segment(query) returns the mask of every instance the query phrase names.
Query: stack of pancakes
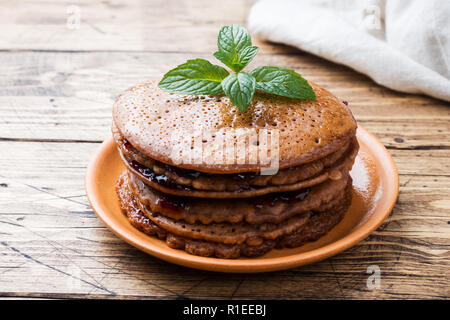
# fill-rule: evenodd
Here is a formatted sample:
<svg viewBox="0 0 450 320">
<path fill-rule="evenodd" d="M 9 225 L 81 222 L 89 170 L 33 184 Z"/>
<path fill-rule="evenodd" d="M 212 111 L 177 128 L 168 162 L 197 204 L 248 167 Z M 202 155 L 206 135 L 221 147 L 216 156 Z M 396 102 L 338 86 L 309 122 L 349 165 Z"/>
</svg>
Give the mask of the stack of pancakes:
<svg viewBox="0 0 450 320">
<path fill-rule="evenodd" d="M 169 247 L 184 250 L 190 254 L 223 258 L 252 257 L 262 255 L 274 248 L 297 247 L 322 237 L 342 219 L 351 202 L 351 180 L 349 173 L 357 153 L 356 123 L 347 106 L 322 87 L 311 83 L 317 97 L 316 101 L 302 101 L 256 92 L 248 111 L 241 113 L 226 96 L 187 96 L 168 93 L 158 88 L 156 82 L 146 82 L 127 90 L 116 100 L 113 110 L 113 134 L 126 168 L 116 185 L 121 207 L 131 224 L 143 232 L 166 241 Z M 204 152 L 200 161 L 182 161 L 174 158 L 173 144 L 183 144 L 195 129 L 212 132 L 212 137 L 231 130 L 237 142 L 240 134 L 248 134 L 249 130 L 277 133 L 277 144 L 264 144 L 271 156 L 277 154 L 278 170 L 267 176 L 261 157 L 252 162 L 247 158 L 234 161 L 210 161 L 211 151 Z M 181 133 L 180 140 L 174 142 L 173 133 Z M 250 150 L 251 143 L 248 138 L 246 150 Z M 251 146 L 259 148 L 259 140 Z"/>
</svg>

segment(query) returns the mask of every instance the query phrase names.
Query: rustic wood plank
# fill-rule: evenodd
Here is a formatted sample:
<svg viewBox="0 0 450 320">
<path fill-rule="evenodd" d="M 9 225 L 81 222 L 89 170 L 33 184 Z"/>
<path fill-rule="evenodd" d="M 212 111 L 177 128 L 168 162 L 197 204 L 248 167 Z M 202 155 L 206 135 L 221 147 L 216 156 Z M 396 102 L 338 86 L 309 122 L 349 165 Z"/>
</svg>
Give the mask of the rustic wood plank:
<svg viewBox="0 0 450 320">
<path fill-rule="evenodd" d="M 43 297 L 79 297 L 84 294 L 105 298 L 174 298 L 182 296 L 192 298 L 280 298 L 284 299 L 305 298 L 443 298 L 448 295 L 449 227 L 448 220 L 450 177 L 433 174 L 438 167 L 444 165 L 449 155 L 449 150 L 434 150 L 429 162 L 438 161 L 429 166 L 424 163 L 410 174 L 403 167 L 429 150 L 408 150 L 409 157 L 399 164 L 402 186 L 398 202 L 390 217 L 377 232 L 358 245 L 337 256 L 314 265 L 263 275 L 227 275 L 191 270 L 169 264 L 143 254 L 114 236 L 95 216 L 89 206 L 83 191 L 85 167 L 93 151 L 98 147 L 98 143 L 72 143 L 24 142 L 0 142 L 0 150 L 9 150 L 0 157 L 0 253 L 0 296 Z M 368 290 L 366 268 L 373 263 L 379 265 L 382 271 L 382 289 L 374 291 Z M 394 150 L 394 156 L 406 157 L 405 150 Z"/>
</svg>

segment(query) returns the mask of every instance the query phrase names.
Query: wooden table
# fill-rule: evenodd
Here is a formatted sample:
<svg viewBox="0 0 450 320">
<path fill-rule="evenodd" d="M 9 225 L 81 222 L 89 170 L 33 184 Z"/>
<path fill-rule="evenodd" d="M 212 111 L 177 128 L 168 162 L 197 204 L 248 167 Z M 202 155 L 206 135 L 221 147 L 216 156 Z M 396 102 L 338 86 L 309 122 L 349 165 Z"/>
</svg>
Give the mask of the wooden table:
<svg viewBox="0 0 450 320">
<path fill-rule="evenodd" d="M 19 4 L 15 1 L 2 1 L 0 12 L 0 297 L 87 298 L 215 298 L 310 299 L 449 298 L 450 190 L 450 109 L 448 103 L 423 96 L 397 93 L 380 86 L 361 74 L 290 47 L 254 41 L 261 49 L 252 65 L 277 65 L 295 68 L 307 78 L 321 84 L 349 103 L 358 122 L 377 136 L 391 152 L 399 169 L 401 186 L 397 204 L 387 221 L 368 238 L 356 246 L 332 258 L 309 266 L 273 273 L 245 275 L 220 274 L 193 270 L 166 263 L 140 252 L 112 234 L 95 215 L 86 199 L 83 180 L 88 161 L 101 142 L 110 135 L 111 107 L 116 96 L 124 89 L 148 78 L 159 77 L 172 67 L 190 58 L 199 57 L 213 60 L 217 32 L 222 25 L 234 23 L 244 24 L 252 1 L 233 0 L 223 1 L 202 0 L 190 1 L 161 0 L 145 1 L 36 1 Z M 381 272 L 381 289 L 369 290 L 366 284 L 369 265 L 379 265 Z M 77 8 L 82 9 L 79 29 L 71 29 L 76 23 Z"/>
</svg>

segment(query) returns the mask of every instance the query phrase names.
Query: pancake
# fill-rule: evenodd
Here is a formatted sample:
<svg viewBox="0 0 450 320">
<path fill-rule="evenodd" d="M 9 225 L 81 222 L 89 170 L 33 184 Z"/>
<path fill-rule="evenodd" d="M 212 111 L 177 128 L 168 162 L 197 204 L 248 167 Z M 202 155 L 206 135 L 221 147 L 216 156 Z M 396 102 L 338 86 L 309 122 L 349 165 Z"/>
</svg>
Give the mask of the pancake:
<svg viewBox="0 0 450 320">
<path fill-rule="evenodd" d="M 182 169 L 168 165 L 152 159 L 144 155 L 135 148 L 113 127 L 113 136 L 121 152 L 128 162 L 135 161 L 159 175 L 164 175 L 169 179 L 180 185 L 190 187 L 199 190 L 222 191 L 235 191 L 244 187 L 256 186 L 260 187 L 270 185 L 277 185 L 292 184 L 312 177 L 320 173 L 326 168 L 330 167 L 337 163 L 342 157 L 351 147 L 355 147 L 356 142 L 352 141 L 347 141 L 343 147 L 335 152 L 320 159 L 301 165 L 280 170 L 275 175 L 262 175 L 258 173 L 224 174 L 211 174 L 198 171 Z"/>
<path fill-rule="evenodd" d="M 308 221 L 309 217 L 309 212 L 300 214 L 287 219 L 278 224 L 269 223 L 257 224 L 259 225 L 244 223 L 213 223 L 206 225 L 199 223 L 190 224 L 186 222 L 169 218 L 162 215 L 153 213 L 149 208 L 138 203 L 139 207 L 146 217 L 147 217 L 154 223 L 165 230 L 174 234 L 192 239 L 201 240 L 226 244 L 239 244 L 248 241 L 272 240 L 282 236 L 293 232 L 298 229 Z"/>
<path fill-rule="evenodd" d="M 226 198 L 247 198 L 265 195 L 270 193 L 296 191 L 322 183 L 329 179 L 338 180 L 350 170 L 356 157 L 358 150 L 358 145 L 356 141 L 352 139 L 352 146 L 348 151 L 333 167 L 327 168 L 317 175 L 308 179 L 291 184 L 283 185 L 273 185 L 262 187 L 243 186 L 242 188 L 235 191 L 224 191 L 220 192 L 216 191 L 197 190 L 183 185 L 179 185 L 164 175 L 156 174 L 150 169 L 134 161 L 127 159 L 121 154 L 127 169 L 138 178 L 151 187 L 165 193 L 180 196 L 223 199 Z"/>
<path fill-rule="evenodd" d="M 117 186 L 117 193 L 119 197 L 119 202 L 122 210 L 127 216 L 131 224 L 141 231 L 149 235 L 156 236 L 160 239 L 165 239 L 167 245 L 172 248 L 178 249 L 182 249 L 191 254 L 203 256 L 215 256 L 219 258 L 237 258 L 241 256 L 253 257 L 262 255 L 274 248 L 293 247 L 298 247 L 309 241 L 314 241 L 321 237 L 334 227 L 342 219 L 350 204 L 351 198 L 350 186 L 347 186 L 347 190 L 346 195 L 340 204 L 322 212 L 311 212 L 306 222 L 297 229 L 290 233 L 279 237 L 275 239 L 249 238 L 244 242 L 237 244 L 227 244 L 210 241 L 197 240 L 171 233 L 155 223 L 144 214 L 126 183 L 126 176 L 124 173 L 119 179 Z"/>
<path fill-rule="evenodd" d="M 252 103 L 245 113 L 239 111 L 226 96 L 195 96 L 172 94 L 159 89 L 156 81 L 149 81 L 128 89 L 116 99 L 113 109 L 113 121 L 118 130 L 131 145 L 143 154 L 152 159 L 170 165 L 202 172 L 226 174 L 249 172 L 258 172 L 266 166 L 259 158 L 255 163 L 235 163 L 229 164 L 219 161 L 213 161 L 207 158 L 200 162 L 190 163 L 176 163 L 171 152 L 174 143 L 170 138 L 173 131 L 178 131 L 183 136 L 191 136 L 194 130 L 198 128 L 210 132 L 235 129 L 279 130 L 279 145 L 277 150 L 272 150 L 269 144 L 269 154 L 279 151 L 279 169 L 289 168 L 320 159 L 342 148 L 349 139 L 355 135 L 356 123 L 348 107 L 328 91 L 314 83 L 310 83 L 315 92 L 317 100 L 307 101 L 276 96 L 259 92 L 255 93 Z M 236 130 L 234 138 L 235 145 L 242 136 L 248 134 L 244 131 Z"/>
<path fill-rule="evenodd" d="M 352 183 L 347 175 L 338 180 L 328 180 L 321 184 L 302 190 L 286 193 L 276 193 L 250 199 L 218 199 L 214 201 L 198 198 L 169 196 L 148 186 L 131 174 L 129 178 L 129 184 L 135 198 L 142 204 L 149 207 L 152 212 L 158 213 L 176 220 L 183 220 L 191 224 L 198 222 L 205 224 L 225 222 L 236 223 L 244 221 L 251 224 L 272 223 L 279 223 L 296 214 L 307 212 L 314 209 L 318 210 L 325 208 L 344 197 L 344 191 L 348 183 Z"/>
</svg>

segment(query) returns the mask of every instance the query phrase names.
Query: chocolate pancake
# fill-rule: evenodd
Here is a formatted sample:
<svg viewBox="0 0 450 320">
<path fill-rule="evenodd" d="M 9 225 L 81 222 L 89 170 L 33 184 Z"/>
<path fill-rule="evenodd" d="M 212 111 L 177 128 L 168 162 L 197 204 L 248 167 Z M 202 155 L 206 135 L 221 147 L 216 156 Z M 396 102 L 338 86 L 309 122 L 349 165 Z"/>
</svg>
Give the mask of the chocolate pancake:
<svg viewBox="0 0 450 320">
<path fill-rule="evenodd" d="M 297 247 L 302 245 L 307 242 L 316 240 L 325 234 L 335 226 L 342 218 L 350 205 L 351 199 L 351 187 L 347 185 L 347 190 L 346 195 L 340 204 L 323 212 L 311 212 L 307 221 L 302 226 L 290 233 L 279 237 L 275 239 L 263 239 L 259 237 L 252 237 L 239 244 L 226 244 L 209 241 L 196 240 L 171 233 L 157 225 L 143 213 L 125 181 L 127 175 L 123 174 L 120 178 L 117 185 L 117 192 L 122 210 L 127 216 L 131 224 L 146 234 L 153 235 L 165 240 L 169 247 L 178 249 L 182 249 L 191 254 L 205 256 L 215 256 L 221 258 L 237 258 L 241 256 L 253 257 L 262 255 L 274 248 L 291 247 Z"/>
<path fill-rule="evenodd" d="M 113 125 L 113 136 L 118 146 L 120 151 L 128 162 L 136 162 L 157 174 L 162 175 L 166 177 L 177 184 L 199 190 L 222 191 L 235 191 L 247 187 L 256 186 L 261 187 L 269 185 L 279 185 L 292 184 L 312 177 L 320 173 L 326 168 L 331 167 L 337 163 L 349 149 L 354 147 L 358 144 L 354 139 L 350 139 L 341 149 L 323 158 L 301 165 L 280 170 L 275 175 L 262 175 L 258 173 L 222 174 L 214 174 L 191 170 L 182 169 L 165 164 L 147 157 L 131 145 L 128 141 L 124 139 Z"/>
<path fill-rule="evenodd" d="M 280 185 L 272 185 L 261 187 L 243 185 L 240 189 L 233 191 L 215 191 L 197 190 L 191 187 L 178 184 L 163 174 L 157 174 L 150 169 L 140 164 L 133 160 L 126 159 L 121 153 L 123 160 L 129 171 L 151 187 L 165 193 L 180 196 L 223 199 L 224 198 L 246 198 L 260 196 L 277 192 L 287 192 L 294 191 L 313 186 L 321 183 L 329 179 L 338 180 L 351 169 L 358 150 L 358 143 L 352 138 L 351 148 L 331 167 L 327 168 L 317 175 L 313 177 L 292 184 Z"/>
<path fill-rule="evenodd" d="M 142 204 L 149 207 L 152 212 L 158 213 L 176 220 L 183 220 L 191 224 L 198 222 L 205 224 L 225 222 L 236 223 L 244 221 L 251 224 L 272 223 L 279 223 L 288 218 L 300 213 L 304 213 L 314 209 L 319 210 L 323 208 L 328 208 L 344 197 L 344 190 L 350 180 L 347 175 L 338 180 L 328 180 L 321 184 L 302 190 L 285 193 L 276 193 L 250 199 L 218 199 L 214 201 L 200 198 L 180 197 L 167 195 L 148 186 L 131 174 L 129 178 L 129 184 L 134 196 Z"/>
<path fill-rule="evenodd" d="M 285 220 L 278 224 L 270 223 L 257 224 L 239 223 L 213 223 L 206 225 L 199 223 L 195 223 L 191 224 L 184 221 L 180 221 L 152 212 L 150 208 L 137 201 L 137 205 L 145 215 L 157 225 L 166 230 L 172 233 L 194 239 L 198 239 L 229 244 L 239 244 L 250 238 L 274 239 L 283 235 L 288 234 L 297 229 L 307 221 L 310 213 L 300 214 Z M 125 172 L 121 177 L 120 182 L 129 193 L 132 198 L 133 196 L 129 187 L 128 176 Z"/>
<path fill-rule="evenodd" d="M 182 221 L 169 218 L 162 215 L 153 213 L 149 208 L 138 203 L 143 213 L 155 224 L 171 233 L 191 239 L 202 240 L 227 244 L 240 244 L 250 239 L 257 239 L 272 240 L 287 234 L 291 233 L 299 228 L 307 222 L 309 218 L 309 212 L 297 215 L 287 219 L 278 224 L 268 223 L 259 224 L 237 223 L 233 224 L 229 223 L 213 223 L 206 225 L 199 223 L 190 224 Z"/>
<path fill-rule="evenodd" d="M 356 131 L 356 123 L 349 109 L 340 100 L 323 88 L 310 82 L 318 100 L 308 101 L 286 98 L 258 92 L 254 96 L 253 101 L 245 113 L 239 111 L 226 96 L 189 96 L 172 94 L 159 89 L 155 81 L 149 81 L 131 88 L 118 97 L 113 108 L 113 121 L 118 130 L 131 145 L 147 157 L 172 166 L 204 172 L 226 174 L 248 172 L 258 172 L 266 166 L 259 159 L 254 163 L 236 163 L 228 164 L 224 162 L 205 159 L 201 162 L 189 163 L 179 163 L 174 160 L 171 152 L 173 145 L 170 136 L 176 130 L 184 136 L 190 136 L 195 127 L 212 132 L 229 129 L 234 129 L 279 130 L 279 169 L 296 166 L 322 158 L 342 148 L 350 138 L 354 136 Z M 234 137 L 236 144 L 245 132 L 237 130 Z M 269 154 L 275 152 L 269 145 Z"/>
</svg>

